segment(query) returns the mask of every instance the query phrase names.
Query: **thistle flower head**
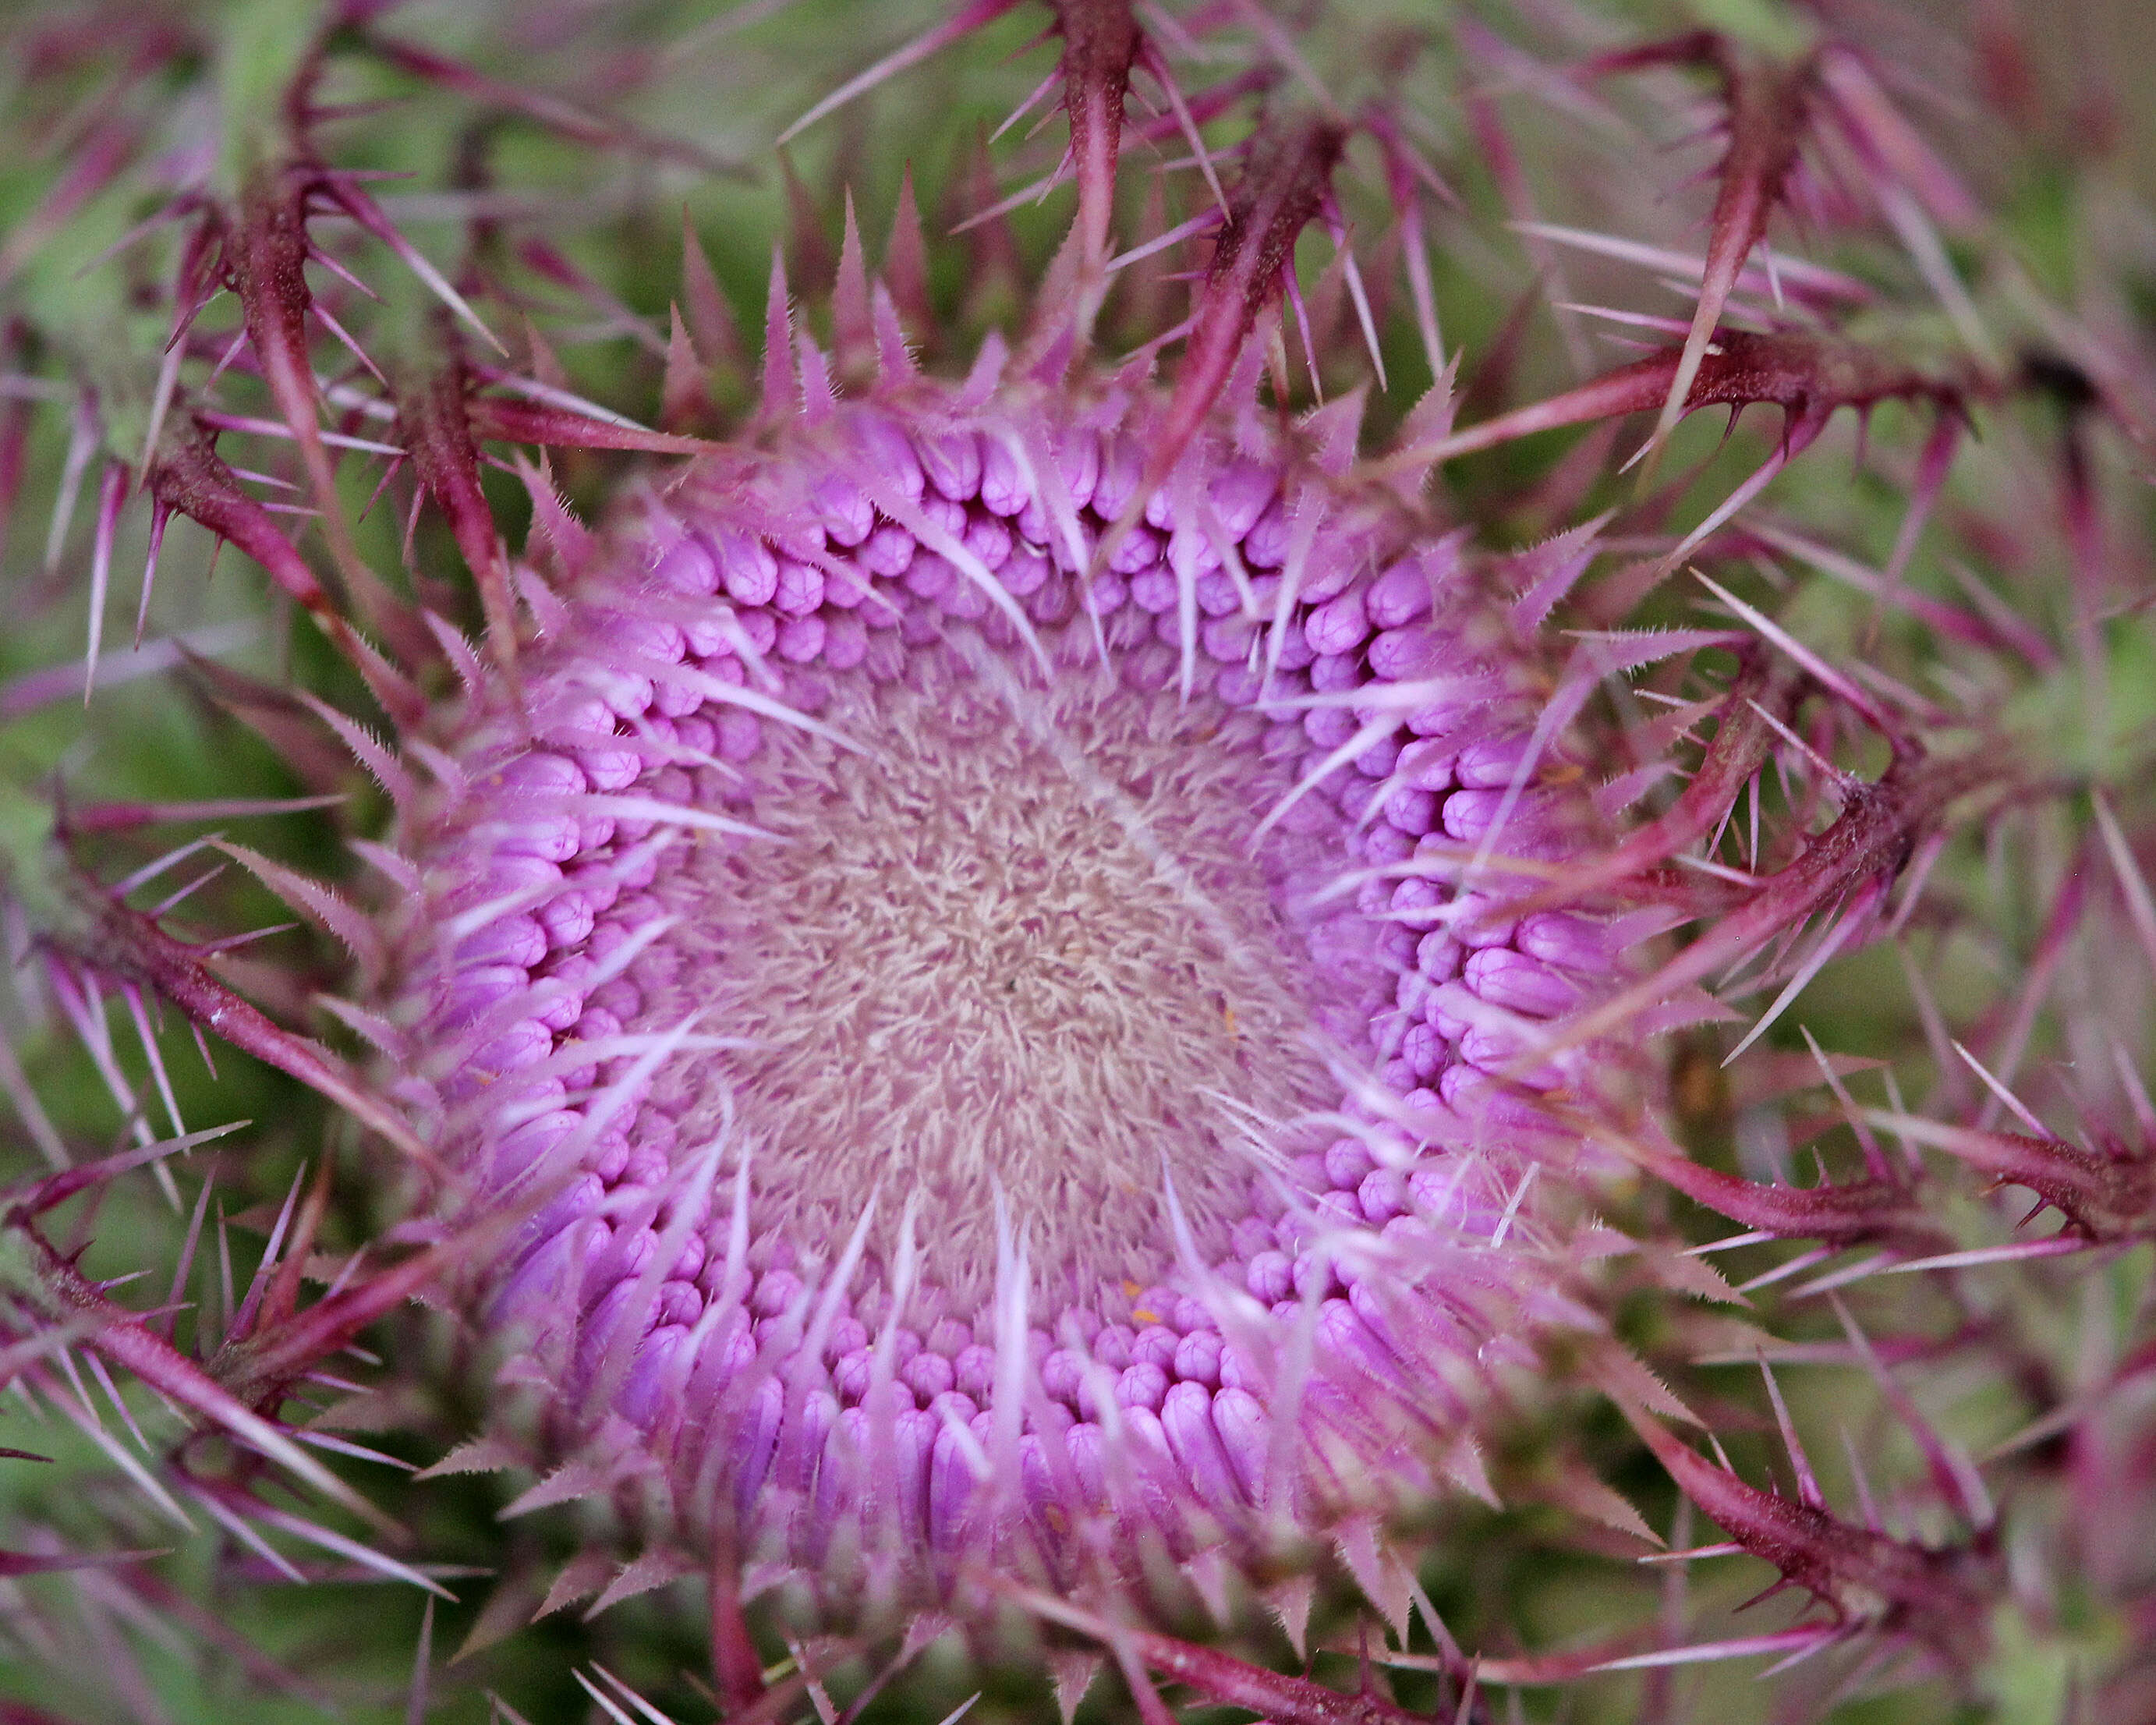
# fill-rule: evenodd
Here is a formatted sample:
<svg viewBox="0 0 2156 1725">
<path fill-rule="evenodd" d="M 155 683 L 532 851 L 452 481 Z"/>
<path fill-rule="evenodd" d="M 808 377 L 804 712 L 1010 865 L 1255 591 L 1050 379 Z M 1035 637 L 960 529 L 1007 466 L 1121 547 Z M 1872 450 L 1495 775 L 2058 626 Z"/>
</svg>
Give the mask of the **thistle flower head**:
<svg viewBox="0 0 2156 1725">
<path fill-rule="evenodd" d="M 1564 1302 L 1530 1284 L 1540 1205 L 1521 1204 L 1535 1168 L 1594 1159 L 1537 1098 L 1561 1089 L 1577 1111 L 1610 1088 L 1607 1051 L 1536 1051 L 1543 1026 L 1609 992 L 1635 930 L 1518 903 L 1594 830 L 1576 771 L 1536 725 L 1535 669 L 1487 591 L 1407 495 L 1347 476 L 1326 439 L 1240 406 L 1182 429 L 1179 397 L 1137 379 L 1025 377 L 992 347 L 963 386 L 916 376 L 883 295 L 885 375 L 841 399 L 819 348 L 793 347 L 805 402 L 768 434 L 647 485 L 609 531 L 522 584 L 538 625 L 514 681 L 485 670 L 430 732 L 437 786 L 409 790 L 398 842 L 412 874 L 383 932 L 384 1091 L 399 1097 L 449 1177 L 444 1214 L 501 1232 L 468 1276 L 490 1328 L 521 1347 L 517 1379 L 549 1386 L 540 1453 L 651 1472 L 677 1541 L 799 1571 L 841 1604 L 942 1595 L 981 1563 L 1083 1589 L 1135 1575 L 1148 1552 L 1284 1561 L 1467 1470 L 1478 1378 Z"/>
</svg>

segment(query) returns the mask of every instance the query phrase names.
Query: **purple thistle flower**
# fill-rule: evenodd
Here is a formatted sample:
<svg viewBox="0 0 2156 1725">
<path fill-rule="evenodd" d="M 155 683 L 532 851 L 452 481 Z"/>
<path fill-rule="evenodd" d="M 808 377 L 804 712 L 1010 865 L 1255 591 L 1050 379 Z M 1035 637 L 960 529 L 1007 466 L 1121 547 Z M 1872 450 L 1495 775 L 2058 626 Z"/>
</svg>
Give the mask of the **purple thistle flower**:
<svg viewBox="0 0 2156 1725">
<path fill-rule="evenodd" d="M 1579 1158 L 1578 1134 L 1540 1101 L 1561 1089 L 1575 1116 L 1613 1087 L 1606 1047 L 1538 1052 L 1547 1026 L 1606 993 L 1639 927 L 1511 906 L 1591 840 L 1599 823 L 1540 715 L 1536 668 L 1491 594 L 1405 495 L 1346 475 L 1353 404 L 1299 430 L 1245 406 L 1207 418 L 1156 488 L 1143 480 L 1178 407 L 1145 382 L 1028 377 L 993 342 L 962 386 L 919 377 L 880 291 L 880 379 L 842 400 L 814 345 L 784 343 L 781 388 L 803 400 L 762 448 L 732 446 L 644 490 L 610 532 L 518 583 L 539 624 L 515 683 L 469 659 L 466 696 L 427 742 L 431 787 L 399 782 L 398 898 L 383 922 L 382 1076 L 451 1178 L 434 1195 L 442 1218 L 494 1242 L 470 1268 L 471 1297 L 547 1403 L 529 1454 L 567 1463 L 529 1502 L 647 1480 L 646 1533 L 690 1553 L 719 1544 L 762 1579 L 797 1570 L 842 1612 L 947 1594 L 983 1564 L 1069 1589 L 1132 1582 L 1152 1556 L 1259 1563 L 1353 1526 L 1378 1592 L 1386 1515 L 1475 1473 L 1472 1420 L 1490 1377 L 1542 1322 L 1588 1322 L 1561 1291 L 1565 1235 L 1527 1194 L 1536 1167 Z"/>
</svg>

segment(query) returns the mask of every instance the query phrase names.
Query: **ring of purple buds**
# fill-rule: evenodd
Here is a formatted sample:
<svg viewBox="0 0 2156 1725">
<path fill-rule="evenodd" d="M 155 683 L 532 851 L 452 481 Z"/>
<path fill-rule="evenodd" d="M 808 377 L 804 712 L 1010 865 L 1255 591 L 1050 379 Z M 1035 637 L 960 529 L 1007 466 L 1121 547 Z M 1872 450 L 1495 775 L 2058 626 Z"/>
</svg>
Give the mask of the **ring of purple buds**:
<svg viewBox="0 0 2156 1725">
<path fill-rule="evenodd" d="M 1604 1084 L 1607 1044 L 1567 1044 L 1566 1016 L 1607 993 L 1635 930 L 1533 901 L 1599 830 L 1581 775 L 1538 725 L 1540 677 L 1504 609 L 1409 496 L 1348 481 L 1341 425 L 1223 413 L 1140 499 L 1166 398 L 1143 383 L 1072 388 L 1009 374 L 994 346 L 963 386 L 913 375 L 896 346 L 865 397 L 839 399 L 808 353 L 806 411 L 778 430 L 641 487 L 610 531 L 517 578 L 536 625 L 514 681 L 470 657 L 464 707 L 439 730 L 389 859 L 407 887 L 390 919 L 387 1079 L 455 1178 L 433 1195 L 437 1228 L 469 1230 L 469 1308 L 542 1410 L 528 1454 L 559 1471 L 527 1502 L 633 1486 L 645 1534 L 701 1564 L 722 1551 L 755 1588 L 804 1576 L 825 1610 L 947 1597 L 971 1566 L 1081 1590 L 1223 1550 L 1255 1564 L 1319 1541 L 1378 1586 L 1389 1516 L 1478 1474 L 1474 1420 L 1493 1373 L 1528 1362 L 1538 1326 L 1590 1322 L 1563 1293 L 1563 1232 L 1528 1186 L 1587 1154 L 1573 1120 Z"/>
</svg>

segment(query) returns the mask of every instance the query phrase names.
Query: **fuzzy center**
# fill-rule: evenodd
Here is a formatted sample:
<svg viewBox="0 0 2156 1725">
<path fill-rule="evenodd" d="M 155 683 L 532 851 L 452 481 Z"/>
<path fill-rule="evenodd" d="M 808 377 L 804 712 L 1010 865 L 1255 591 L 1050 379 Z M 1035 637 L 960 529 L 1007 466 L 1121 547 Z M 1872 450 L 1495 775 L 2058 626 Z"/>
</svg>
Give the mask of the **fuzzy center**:
<svg viewBox="0 0 2156 1725">
<path fill-rule="evenodd" d="M 1076 1291 L 1099 1278 L 1150 1277 L 1173 1260 L 1163 1194 L 1169 1180 L 1202 1245 L 1214 1245 L 1253 1173 L 1250 1153 L 1319 1098 L 1325 1065 L 1314 1031 L 1310 939 L 1288 908 L 1301 837 L 1252 848 L 1253 828 L 1289 780 L 1260 753 L 1264 722 L 1212 701 L 1132 691 L 1091 666 L 1044 675 L 964 633 L 911 654 L 901 677 L 843 677 L 823 718 L 862 746 L 858 753 L 794 731 L 773 737 L 754 764 L 742 813 L 778 840 L 697 846 L 660 886 L 683 921 L 685 962 L 659 1017 L 702 1004 L 715 1027 L 753 1044 L 672 1078 L 684 1123 L 716 1131 L 729 1100 L 760 1196 L 834 1252 L 876 1189 L 887 1219 L 917 1198 L 916 1237 L 929 1275 L 963 1297 L 994 1286 L 1001 1206 L 1035 1274 Z"/>
</svg>

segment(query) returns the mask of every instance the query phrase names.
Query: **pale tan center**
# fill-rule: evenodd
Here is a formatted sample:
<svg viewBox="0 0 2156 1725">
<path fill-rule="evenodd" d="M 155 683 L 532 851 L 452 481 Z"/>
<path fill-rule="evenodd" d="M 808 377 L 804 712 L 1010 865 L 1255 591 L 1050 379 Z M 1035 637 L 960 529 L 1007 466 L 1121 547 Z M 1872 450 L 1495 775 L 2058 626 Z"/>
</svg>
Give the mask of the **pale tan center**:
<svg viewBox="0 0 2156 1725">
<path fill-rule="evenodd" d="M 1091 668 L 1044 676 L 968 639 L 916 652 L 902 682 L 847 677 L 824 719 L 865 746 L 866 755 L 773 726 L 742 814 L 781 840 L 698 846 L 654 889 L 682 918 L 680 980 L 647 1009 L 657 1023 L 701 1005 L 711 1028 L 760 1046 L 706 1056 L 669 1078 L 687 1144 L 707 1141 L 730 1091 L 760 1206 L 829 1256 L 879 1190 L 879 1250 L 888 1253 L 904 1204 L 916 1197 L 924 1271 L 963 1297 L 985 1293 L 995 1279 L 998 1196 L 1028 1244 L 1034 1283 L 1086 1293 L 1098 1278 L 1153 1279 L 1175 1261 L 1163 1193 L 1168 1176 L 1205 1249 L 1216 1250 L 1250 1187 L 1252 1144 L 1322 1100 L 1325 1065 L 1311 1021 L 1309 947 L 1278 908 L 1283 872 L 1314 864 L 1312 839 L 1268 840 L 1263 863 L 1250 857 L 1252 828 L 1289 781 L 1257 752 L 1264 723 L 1209 700 L 1130 693 Z"/>
</svg>

